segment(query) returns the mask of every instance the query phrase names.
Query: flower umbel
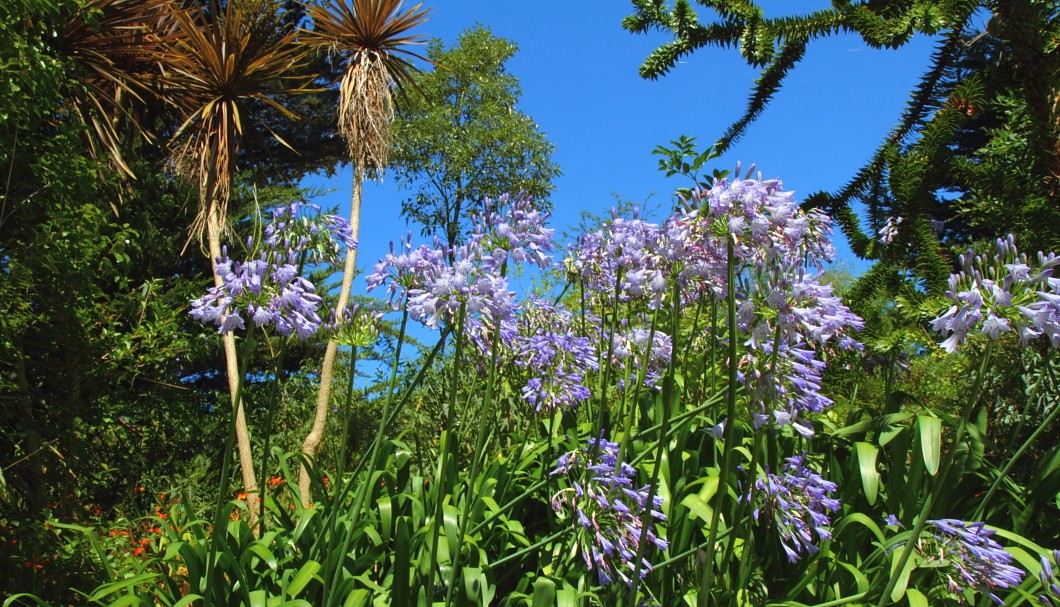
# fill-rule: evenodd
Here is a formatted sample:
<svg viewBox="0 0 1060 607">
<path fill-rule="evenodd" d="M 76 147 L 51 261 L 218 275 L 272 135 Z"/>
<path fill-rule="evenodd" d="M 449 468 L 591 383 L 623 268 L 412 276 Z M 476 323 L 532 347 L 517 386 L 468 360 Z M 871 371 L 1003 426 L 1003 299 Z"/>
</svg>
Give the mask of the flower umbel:
<svg viewBox="0 0 1060 607">
<path fill-rule="evenodd" d="M 557 493 L 552 500 L 553 510 L 562 515 L 569 515 L 577 533 L 583 559 L 590 570 L 596 569 L 600 585 L 608 585 L 619 579 L 628 586 L 633 586 L 632 574 L 636 567 L 635 560 L 642 533 L 642 520 L 648 520 L 647 541 L 660 550 L 667 550 L 668 543 L 657 536 L 650 519 L 666 520 L 660 511 L 663 501 L 657 494 L 648 505 L 649 486 L 632 489 L 636 470 L 631 466 L 617 460 L 619 444 L 605 440 L 602 433 L 600 439 L 591 439 L 585 448 L 567 453 L 560 457 L 552 476 L 563 474 L 567 476 L 572 486 Z M 639 577 L 644 578 L 653 567 L 647 559 L 642 559 Z M 650 517 L 643 517 L 645 510 L 649 510 Z"/>
<path fill-rule="evenodd" d="M 303 340 L 317 332 L 321 324 L 317 309 L 321 300 L 312 283 L 297 274 L 292 252 L 285 261 L 277 261 L 276 256 L 267 252 L 245 263 L 235 262 L 228 258 L 226 247 L 216 264 L 217 275 L 221 277 L 222 285 L 210 288 L 206 295 L 191 302 L 191 316 L 203 323 L 217 325 L 219 334 L 245 328 L 243 314 L 251 318 L 257 327 L 274 327 L 277 333 L 284 336 L 295 334 Z"/>
<path fill-rule="evenodd" d="M 1053 348 L 1060 347 L 1060 279 L 1054 278 L 1053 273 L 1060 260 L 1055 254 L 1039 254 L 1035 263 L 1017 250 L 1013 236 L 1009 235 L 1006 239 L 998 239 L 994 256 L 977 255 L 970 250 L 961 256 L 961 270 L 950 277 L 946 296 L 954 303 L 944 314 L 932 321 L 932 329 L 948 336 L 939 345 L 951 354 L 966 340 L 969 333 L 977 328 L 991 340 L 996 339 L 1003 333 L 1016 331 L 1023 344 L 1044 334 Z"/>
<path fill-rule="evenodd" d="M 763 514 L 779 533 L 781 543 L 790 562 L 798 562 L 803 553 L 814 554 L 819 550 L 814 539 L 826 540 L 831 538 L 829 512 L 837 511 L 840 505 L 839 501 L 828 496 L 839 488 L 803 464 L 807 453 L 787 458 L 781 475 L 767 474 L 757 480 L 755 485 L 756 493 L 761 493 L 761 504 L 754 512 L 754 518 L 758 521 Z"/>
<path fill-rule="evenodd" d="M 1024 571 L 1012 565 L 1013 557 L 991 538 L 996 533 L 981 522 L 968 522 L 952 519 L 927 520 L 927 526 L 916 548 L 924 560 L 950 565 L 940 570 L 945 577 L 947 589 L 956 595 L 967 590 L 974 590 L 985 594 L 1001 606 L 1005 602 L 994 593 L 995 589 L 1019 586 L 1024 576 Z"/>
</svg>

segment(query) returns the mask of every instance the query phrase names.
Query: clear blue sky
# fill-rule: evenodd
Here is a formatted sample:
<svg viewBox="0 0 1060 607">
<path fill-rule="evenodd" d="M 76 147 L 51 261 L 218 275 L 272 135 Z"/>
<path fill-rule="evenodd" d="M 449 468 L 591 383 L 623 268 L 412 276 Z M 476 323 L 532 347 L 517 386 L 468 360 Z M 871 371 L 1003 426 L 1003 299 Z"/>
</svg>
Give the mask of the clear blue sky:
<svg viewBox="0 0 1060 607">
<path fill-rule="evenodd" d="M 642 80 L 637 73 L 642 60 L 666 38 L 662 34 L 634 35 L 621 28 L 621 19 L 633 10 L 624 0 L 516 2 L 501 0 L 442 0 L 429 5 L 432 14 L 421 32 L 452 46 L 461 31 L 478 23 L 517 44 L 520 50 L 507 67 L 521 82 L 523 95 L 518 108 L 536 121 L 556 148 L 555 158 L 564 173 L 555 183 L 553 226 L 559 232 L 574 225 L 583 209 L 602 215 L 614 204 L 614 195 L 656 208 L 668 209 L 672 190 L 684 183 L 664 178 L 651 151 L 682 135 L 694 136 L 702 146 L 713 142 L 742 112 L 758 71 L 746 65 L 735 49 L 703 48 L 659 81 Z M 754 162 L 767 178 L 777 177 L 800 197 L 822 189 L 837 190 L 867 161 L 890 127 L 895 124 L 910 91 L 924 70 L 935 41 L 921 36 L 900 50 L 872 51 L 857 37 L 841 36 L 816 42 L 763 116 L 716 166 L 731 169 L 739 159 L 745 167 Z M 387 252 L 389 244 L 411 229 L 418 236 L 419 226 L 407 226 L 400 216 L 400 201 L 409 194 L 398 190 L 390 178 L 366 185 L 363 200 L 358 267 L 368 269 Z M 334 190 L 315 202 L 348 213 L 351 183 L 348 169 L 331 179 L 313 178 L 307 182 Z M 830 4 L 820 0 L 763 1 L 768 16 L 806 12 Z M 841 242 L 836 244 L 847 267 L 863 269 Z M 355 293 L 364 293 L 363 274 L 354 285 Z"/>
</svg>

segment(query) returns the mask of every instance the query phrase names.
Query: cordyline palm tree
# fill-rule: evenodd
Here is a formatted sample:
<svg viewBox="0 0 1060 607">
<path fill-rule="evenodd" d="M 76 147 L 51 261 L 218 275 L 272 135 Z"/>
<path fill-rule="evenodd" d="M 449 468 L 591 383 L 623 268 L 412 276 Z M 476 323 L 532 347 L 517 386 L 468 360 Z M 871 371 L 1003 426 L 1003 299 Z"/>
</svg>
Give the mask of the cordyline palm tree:
<svg viewBox="0 0 1060 607">
<path fill-rule="evenodd" d="M 71 115 L 85 127 L 86 144 L 93 158 L 108 156 L 112 165 L 124 175 L 132 177 L 133 173 L 123 159 L 122 149 L 128 141 L 118 133 L 118 126 L 128 125 L 139 135 L 149 137 L 132 110 L 132 104 L 142 106 L 150 101 L 150 82 L 155 74 L 154 63 L 158 43 L 157 24 L 174 0 L 86 0 L 67 16 L 51 44 L 73 63 L 74 76 L 66 95 L 67 108 Z"/>
<path fill-rule="evenodd" d="M 422 36 L 408 34 L 410 30 L 426 21 L 427 10 L 418 5 L 401 12 L 401 0 L 325 0 L 320 4 L 308 5 L 308 14 L 314 23 L 314 31 L 306 31 L 305 44 L 339 56 L 345 61 L 346 67 L 341 83 L 338 122 L 340 132 L 346 141 L 348 154 L 353 170 L 353 186 L 350 221 L 354 236 L 358 237 L 362 187 L 365 177 L 376 177 L 385 170 L 392 144 L 390 127 L 394 112 L 394 94 L 411 83 L 416 69 L 409 60 L 413 58 L 427 59 L 402 47 L 421 42 Z M 327 345 L 321 371 L 321 379 L 313 426 L 303 445 L 303 454 L 313 459 L 323 438 L 330 397 L 330 387 L 338 343 L 332 338 Z M 337 308 L 339 320 L 348 302 L 356 261 L 356 249 L 349 249 L 347 254 Z M 303 469 L 298 480 L 302 499 L 307 504 L 311 501 L 309 477 Z"/>
<path fill-rule="evenodd" d="M 223 10 L 214 5 L 210 13 L 199 7 L 188 10 L 174 10 L 172 26 L 176 35 L 166 49 L 162 63 L 170 98 L 178 109 L 182 122 L 174 139 L 173 159 L 178 171 L 199 183 L 200 207 L 190 238 L 206 236 L 212 266 L 216 271 L 216 261 L 221 255 L 221 238 L 226 229 L 227 208 L 241 142 L 252 125 L 243 105 L 253 100 L 269 105 L 291 119 L 296 117 L 271 97 L 276 94 L 302 91 L 296 84 L 305 55 L 304 49 L 295 44 L 295 31 L 279 37 L 278 20 L 271 3 L 247 3 L 231 0 Z M 237 442 L 243 482 L 251 502 L 250 513 L 255 513 L 258 496 L 249 438 L 242 402 L 236 399 L 238 368 L 234 336 L 230 332 L 224 336 L 226 367 L 236 423 Z M 222 280 L 214 271 L 214 282 L 219 286 Z"/>
</svg>

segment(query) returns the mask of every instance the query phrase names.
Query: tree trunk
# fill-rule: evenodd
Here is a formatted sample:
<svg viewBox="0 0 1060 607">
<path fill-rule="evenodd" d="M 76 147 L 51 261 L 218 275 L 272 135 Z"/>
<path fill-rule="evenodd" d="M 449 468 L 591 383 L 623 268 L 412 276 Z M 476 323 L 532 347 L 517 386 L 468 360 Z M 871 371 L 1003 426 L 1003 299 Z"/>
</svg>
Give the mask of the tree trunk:
<svg viewBox="0 0 1060 607">
<path fill-rule="evenodd" d="M 333 338 L 328 341 L 320 373 L 320 383 L 313 425 L 302 446 L 302 453 L 310 462 L 315 457 L 324 436 L 330 401 L 330 392 L 334 366 L 337 353 L 337 341 Z M 348 304 L 355 270 L 357 248 L 347 249 L 342 282 L 336 309 L 336 320 L 341 323 L 345 309 Z M 363 172 L 354 166 L 353 171 L 353 190 L 351 200 L 351 209 L 349 222 L 354 240 L 359 237 L 360 212 L 363 181 Z M 303 505 L 309 506 L 312 502 L 310 477 L 303 465 L 300 469 L 298 485 Z"/>
<path fill-rule="evenodd" d="M 234 334 L 230 332 L 223 335 L 223 341 L 230 396 L 235 415 L 236 440 L 244 488 L 248 496 L 247 500 L 250 526 L 253 527 L 257 517 L 259 497 L 253 463 L 249 432 L 245 418 L 242 398 L 236 403 L 236 394 L 239 377 L 238 360 Z M 217 260 L 221 255 L 221 236 L 219 211 L 216 201 L 211 199 L 207 220 L 207 233 L 211 267 L 214 271 L 214 286 L 221 286 L 222 280 L 216 271 Z M 223 484 L 228 479 L 222 479 Z"/>
</svg>

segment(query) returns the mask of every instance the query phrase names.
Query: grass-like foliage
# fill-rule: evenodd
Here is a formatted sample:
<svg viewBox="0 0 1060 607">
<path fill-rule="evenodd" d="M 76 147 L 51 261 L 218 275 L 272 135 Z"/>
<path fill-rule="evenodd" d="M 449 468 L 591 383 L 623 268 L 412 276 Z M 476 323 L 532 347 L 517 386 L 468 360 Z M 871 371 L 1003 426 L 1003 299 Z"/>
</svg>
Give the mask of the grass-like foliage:
<svg viewBox="0 0 1060 607">
<path fill-rule="evenodd" d="M 737 171 L 689 189 L 674 213 L 659 223 L 615 215 L 579 238 L 559 261 L 545 216 L 528 200 L 509 196 L 488 204 L 469 240 L 454 248 L 401 241 L 366 277 L 371 288 L 385 289 L 400 326 L 382 396 L 373 401 L 374 438 L 326 472 L 302 457 L 260 453 L 262 500 L 249 500 L 229 484 L 233 440 L 230 432 L 214 506 L 190 495 L 171 496 L 147 522 L 147 539 L 131 551 L 113 549 L 92 528 L 66 526 L 55 531 L 95 553 L 109 580 L 81 595 L 87 604 L 174 606 L 549 605 L 849 605 L 1058 604 L 1056 491 L 1060 478 L 1060 449 L 1039 442 L 1060 409 L 1053 406 L 1003 459 L 994 454 L 982 397 L 999 343 L 1047 350 L 1060 344 L 1060 281 L 1052 276 L 1058 257 L 1021 255 L 1012 239 L 1000 241 L 993 257 L 969 254 L 951 281 L 950 305 L 932 324 L 945 351 L 977 361 L 969 390 L 952 406 L 893 407 L 842 394 L 849 416 L 841 421 L 827 392 L 829 366 L 859 364 L 861 321 L 822 278 L 832 255 L 830 218 L 801 208 L 780 182 Z M 327 319 L 312 284 L 302 276 L 308 262 L 351 243 L 346 224 L 310 208 L 285 208 L 249 243 L 247 259 L 218 259 L 219 285 L 192 305 L 194 317 L 242 342 L 242 366 L 254 351 L 283 357 L 287 341 L 333 331 L 353 360 L 379 336 L 379 316 L 359 307 Z M 566 287 L 547 298 L 517 298 L 507 278 L 520 265 L 555 270 Z M 404 346 L 410 320 L 438 333 L 435 347 L 412 354 Z M 311 505 L 292 486 L 302 465 L 311 477 Z M 342 397 L 349 432 L 352 380 Z M 34 604 L 34 597 L 19 594 L 3 604 Z"/>
</svg>

